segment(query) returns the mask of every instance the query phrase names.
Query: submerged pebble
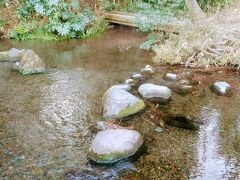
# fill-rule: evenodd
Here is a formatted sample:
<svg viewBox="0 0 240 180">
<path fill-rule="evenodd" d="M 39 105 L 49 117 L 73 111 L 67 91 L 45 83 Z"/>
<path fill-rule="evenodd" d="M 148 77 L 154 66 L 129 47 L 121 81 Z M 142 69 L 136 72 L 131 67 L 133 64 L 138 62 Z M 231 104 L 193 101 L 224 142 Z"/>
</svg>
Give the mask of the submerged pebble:
<svg viewBox="0 0 240 180">
<path fill-rule="evenodd" d="M 163 130 L 163 128 L 159 127 L 158 127 L 153 130 L 159 133 L 161 133 Z"/>
<path fill-rule="evenodd" d="M 185 95 L 192 92 L 193 90 L 193 86 L 189 85 L 176 85 L 174 88 L 174 92 L 179 93 L 177 94 Z"/>
<path fill-rule="evenodd" d="M 126 158 L 136 153 L 143 143 L 143 139 L 141 135 L 141 134 L 134 130 L 122 129 L 115 129 L 113 130 L 108 130 L 99 132 L 95 137 L 92 142 L 89 151 L 89 158 L 93 161 L 99 163 L 113 163 L 125 158 Z"/>
</svg>

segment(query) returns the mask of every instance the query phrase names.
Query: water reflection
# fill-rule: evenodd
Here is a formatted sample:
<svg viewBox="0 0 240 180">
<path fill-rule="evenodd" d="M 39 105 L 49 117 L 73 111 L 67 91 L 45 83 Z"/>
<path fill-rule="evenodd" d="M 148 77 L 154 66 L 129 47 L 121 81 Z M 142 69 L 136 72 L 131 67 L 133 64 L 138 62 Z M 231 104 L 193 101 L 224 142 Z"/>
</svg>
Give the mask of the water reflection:
<svg viewBox="0 0 240 180">
<path fill-rule="evenodd" d="M 235 158 L 227 159 L 224 155 L 219 152 L 221 152 L 220 135 L 221 128 L 220 124 L 221 120 L 221 115 L 220 111 L 209 106 L 210 107 L 203 107 L 200 117 L 205 123 L 205 125 L 201 127 L 198 137 L 197 148 L 198 153 L 197 158 L 197 169 L 194 175 L 190 179 L 226 179 L 230 178 L 232 173 L 232 169 L 236 170 L 236 166 L 237 162 Z"/>
</svg>

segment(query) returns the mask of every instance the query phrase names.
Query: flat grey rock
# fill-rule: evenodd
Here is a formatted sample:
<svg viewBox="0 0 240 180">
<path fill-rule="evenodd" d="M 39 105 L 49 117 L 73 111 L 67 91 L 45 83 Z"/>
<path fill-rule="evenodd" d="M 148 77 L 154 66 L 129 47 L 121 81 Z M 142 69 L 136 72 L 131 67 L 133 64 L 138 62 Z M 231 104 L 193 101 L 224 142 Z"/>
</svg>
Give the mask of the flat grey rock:
<svg viewBox="0 0 240 180">
<path fill-rule="evenodd" d="M 162 102 L 167 101 L 171 98 L 172 94 L 171 90 L 167 87 L 165 86 L 161 86 L 148 83 L 144 84 L 142 84 L 138 89 L 138 91 L 144 99 L 155 101 L 160 101 L 158 102 L 164 101 Z"/>
</svg>

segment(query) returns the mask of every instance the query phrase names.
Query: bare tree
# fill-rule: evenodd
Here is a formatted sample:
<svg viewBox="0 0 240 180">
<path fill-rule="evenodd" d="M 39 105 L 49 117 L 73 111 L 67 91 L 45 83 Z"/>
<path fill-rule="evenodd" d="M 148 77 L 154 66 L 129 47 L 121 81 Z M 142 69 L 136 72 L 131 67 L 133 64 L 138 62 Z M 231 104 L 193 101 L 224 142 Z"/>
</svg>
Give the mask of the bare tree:
<svg viewBox="0 0 240 180">
<path fill-rule="evenodd" d="M 193 21 L 194 22 L 201 20 L 205 18 L 205 14 L 204 13 L 200 7 L 197 1 L 198 0 L 185 0 L 185 3 L 189 11 L 191 18 Z"/>
</svg>

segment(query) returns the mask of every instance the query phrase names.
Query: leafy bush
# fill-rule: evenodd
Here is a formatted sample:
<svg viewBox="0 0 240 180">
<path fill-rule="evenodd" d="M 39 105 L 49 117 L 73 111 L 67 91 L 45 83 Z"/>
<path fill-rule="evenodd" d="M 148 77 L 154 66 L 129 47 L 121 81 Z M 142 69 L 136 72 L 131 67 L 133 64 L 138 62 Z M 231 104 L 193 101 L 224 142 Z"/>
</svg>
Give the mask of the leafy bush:
<svg viewBox="0 0 240 180">
<path fill-rule="evenodd" d="M 160 3 L 160 0 L 157 4 L 153 3 L 139 2 L 135 4 L 135 7 L 138 9 L 139 15 L 136 19 L 136 21 L 135 21 L 141 31 L 146 32 L 152 29 L 160 24 L 164 24 L 174 20 L 178 16 L 184 17 L 184 6 L 182 7 L 181 1 L 178 1 L 174 3 Z"/>
<path fill-rule="evenodd" d="M 229 5 L 235 1 L 236 0 L 207 0 L 209 1 L 203 0 L 198 0 L 198 2 L 202 9 L 203 8 L 204 10 L 208 10 L 214 7 L 218 7 L 222 8 L 226 6 L 227 5 Z"/>
<path fill-rule="evenodd" d="M 107 11 L 111 11 L 117 9 L 118 8 L 118 4 L 114 3 L 115 2 L 111 2 L 108 0 L 100 0 L 100 5 L 103 9 L 103 10 Z"/>
<path fill-rule="evenodd" d="M 154 44 L 155 45 L 157 43 L 159 43 L 166 39 L 167 38 L 167 34 L 166 33 L 162 31 L 163 32 L 154 32 L 148 35 L 147 40 L 147 41 L 141 44 L 140 47 L 142 49 L 146 50 L 150 50 Z"/>
<path fill-rule="evenodd" d="M 66 2 L 63 0 L 49 0 L 51 1 L 43 0 L 24 0 L 21 7 L 19 8 L 18 13 L 22 21 L 22 23 L 15 28 L 11 34 L 11 37 L 21 40 L 37 38 L 39 34 L 42 38 L 42 35 L 51 34 L 47 37 L 51 39 L 56 39 L 57 36 L 59 40 L 60 39 L 79 38 L 85 35 L 88 28 L 94 25 L 97 18 L 92 11 L 88 8 L 81 8 L 78 0 L 73 0 Z M 39 21 L 37 23 L 32 21 Z"/>
</svg>

